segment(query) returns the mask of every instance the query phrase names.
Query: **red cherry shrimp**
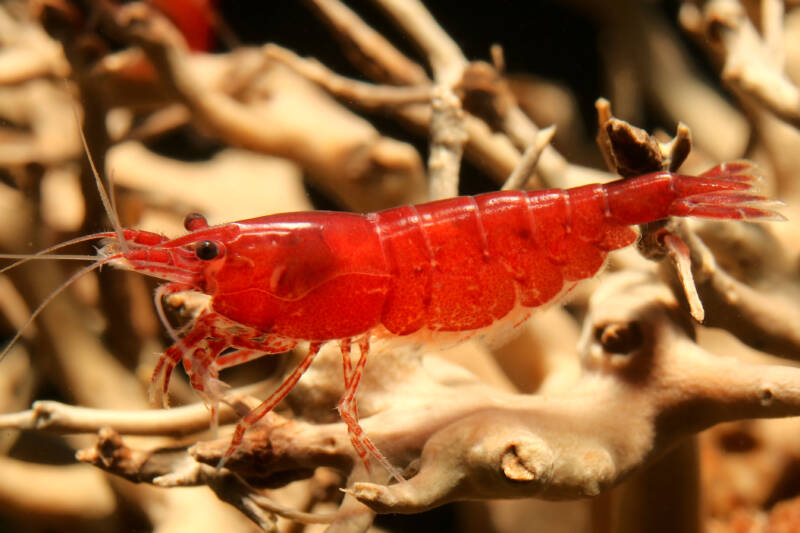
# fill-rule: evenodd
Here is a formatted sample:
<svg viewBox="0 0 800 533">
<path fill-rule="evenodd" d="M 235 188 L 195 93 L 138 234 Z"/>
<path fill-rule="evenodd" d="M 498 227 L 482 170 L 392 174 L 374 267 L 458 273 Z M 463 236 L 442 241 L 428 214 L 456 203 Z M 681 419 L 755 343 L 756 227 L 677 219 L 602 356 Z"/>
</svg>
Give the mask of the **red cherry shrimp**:
<svg viewBox="0 0 800 533">
<path fill-rule="evenodd" d="M 300 363 L 265 401 L 240 420 L 220 467 L 240 447 L 246 430 L 282 401 L 306 371 L 325 342 L 337 342 L 341 348 L 345 393 L 337 406 L 358 456 L 369 469 L 370 455 L 399 481 L 404 477 L 367 437 L 359 423 L 355 396 L 374 337 L 413 341 L 457 336 L 460 340 L 499 326 L 517 325 L 537 308 L 557 302 L 575 283 L 593 276 L 601 269 L 609 252 L 633 243 L 638 235 L 630 226 L 676 216 L 748 220 L 780 220 L 771 203 L 751 189 L 756 179 L 750 162 L 723 163 L 696 177 L 662 171 L 604 184 L 594 184 L 565 190 L 501 191 L 394 208 L 367 214 L 315 211 L 278 214 L 210 226 L 202 216 L 193 214 L 185 218 L 186 235 L 171 239 L 155 233 L 122 228 L 93 165 L 98 189 L 115 231 L 81 237 L 28 256 L 2 256 L 21 259 L 15 265 L 32 259 L 65 258 L 50 254 L 68 244 L 95 239 L 107 240 L 97 256 L 68 256 L 93 262 L 66 281 L 32 313 L 29 324 L 52 298 L 80 276 L 105 264 L 166 280 L 155 294 L 158 311 L 175 342 L 161 355 L 151 380 L 151 397 L 160 390 L 164 402 L 173 369 L 182 362 L 193 388 L 214 411 L 225 390 L 218 371 L 265 355 L 284 352 L 305 341 L 310 347 Z M 179 333 L 163 318 L 162 297 L 178 291 L 195 291 L 209 296 L 208 305 Z M 349 358 L 353 343 L 359 345 L 360 355 L 354 366 Z"/>
</svg>

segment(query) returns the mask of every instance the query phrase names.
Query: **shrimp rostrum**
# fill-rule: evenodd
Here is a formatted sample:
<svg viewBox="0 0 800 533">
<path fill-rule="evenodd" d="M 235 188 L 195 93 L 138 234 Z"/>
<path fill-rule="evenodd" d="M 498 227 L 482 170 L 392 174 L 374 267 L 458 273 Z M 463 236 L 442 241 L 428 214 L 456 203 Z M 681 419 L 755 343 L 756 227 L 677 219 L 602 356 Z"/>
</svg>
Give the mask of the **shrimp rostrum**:
<svg viewBox="0 0 800 533">
<path fill-rule="evenodd" d="M 144 231 L 126 229 L 92 236 L 109 238 L 97 263 L 140 272 L 168 281 L 158 292 L 159 296 L 190 289 L 210 296 L 208 306 L 198 314 L 160 358 L 152 377 L 152 389 L 166 393 L 173 368 L 182 362 L 193 387 L 210 406 L 219 402 L 225 389 L 218 379 L 219 370 L 268 354 L 281 353 L 304 341 L 309 343 L 308 353 L 272 395 L 239 422 L 225 457 L 230 457 L 241 443 L 245 431 L 281 401 L 301 377 L 325 342 L 339 342 L 343 358 L 345 392 L 338 406 L 356 452 L 368 467 L 371 455 L 399 480 L 401 476 L 361 429 L 354 397 L 367 360 L 371 338 L 437 339 L 453 336 L 462 339 L 501 326 L 518 326 L 534 309 L 555 302 L 579 281 L 596 275 L 610 251 L 632 244 L 638 235 L 631 226 L 676 215 L 747 220 L 779 219 L 769 203 L 753 191 L 753 167 L 745 161 L 719 165 L 696 177 L 663 171 L 608 183 L 561 190 L 495 192 L 390 209 L 366 215 L 320 211 L 278 214 L 212 226 L 199 214 L 186 217 L 187 234 L 174 239 Z M 355 365 L 350 362 L 352 344 L 359 345 L 360 357 Z"/>
</svg>

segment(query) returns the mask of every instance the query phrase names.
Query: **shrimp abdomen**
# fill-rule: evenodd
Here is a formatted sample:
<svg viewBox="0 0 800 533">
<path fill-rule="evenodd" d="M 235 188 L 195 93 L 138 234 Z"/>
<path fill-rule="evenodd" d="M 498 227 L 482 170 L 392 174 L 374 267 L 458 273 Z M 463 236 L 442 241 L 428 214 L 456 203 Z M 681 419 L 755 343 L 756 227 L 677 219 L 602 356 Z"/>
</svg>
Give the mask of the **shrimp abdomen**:
<svg viewBox="0 0 800 533">
<path fill-rule="evenodd" d="M 738 163 L 718 167 L 698 177 L 659 172 L 606 184 L 596 184 L 565 190 L 558 189 L 530 192 L 508 191 L 490 193 L 386 210 L 371 216 L 383 250 L 390 279 L 380 322 L 394 335 L 407 335 L 424 327 L 433 331 L 464 331 L 481 329 L 508 315 L 517 304 L 531 309 L 551 302 L 574 282 L 594 276 L 605 262 L 608 252 L 634 243 L 636 232 L 628 226 L 661 219 L 671 215 L 734 218 L 765 217 L 771 213 L 752 203 L 762 198 L 748 193 L 753 180 L 748 164 Z"/>
<path fill-rule="evenodd" d="M 596 190 L 584 188 L 571 191 L 553 190 L 530 193 L 510 191 L 449 199 L 413 207 L 390 209 L 376 215 L 392 280 L 381 323 L 392 333 L 402 336 L 424 327 L 436 331 L 465 331 L 483 328 L 504 317 L 518 304 L 527 307 L 536 307 L 550 302 L 563 290 L 565 283 L 591 277 L 601 268 L 608 251 L 634 242 L 635 233 L 610 219 Z"/>
</svg>

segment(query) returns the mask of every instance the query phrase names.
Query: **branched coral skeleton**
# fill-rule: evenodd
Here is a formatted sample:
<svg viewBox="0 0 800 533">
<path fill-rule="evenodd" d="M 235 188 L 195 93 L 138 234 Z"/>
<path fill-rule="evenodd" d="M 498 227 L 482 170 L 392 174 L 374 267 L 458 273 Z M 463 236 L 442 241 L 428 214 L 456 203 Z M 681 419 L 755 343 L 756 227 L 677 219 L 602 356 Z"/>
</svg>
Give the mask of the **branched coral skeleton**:
<svg viewBox="0 0 800 533">
<path fill-rule="evenodd" d="M 664 454 L 688 435 L 720 422 L 746 418 L 795 416 L 800 414 L 800 370 L 788 366 L 756 365 L 705 351 L 694 342 L 692 327 L 669 290 L 647 273 L 622 273 L 611 276 L 592 298 L 579 349 L 583 370 L 575 384 L 539 395 L 511 395 L 484 385 L 447 364 L 426 365 L 427 358 L 415 358 L 403 350 L 383 352 L 375 367 L 390 371 L 367 385 L 364 396 L 404 399 L 362 417 L 365 428 L 383 451 L 399 465 L 419 458 L 416 474 L 406 483 L 390 485 L 356 480 L 347 492 L 378 512 L 418 512 L 453 500 L 483 498 L 523 498 L 568 499 L 595 496 Z M 226 465 L 246 481 L 258 485 L 321 465 L 344 468 L 359 462 L 348 442 L 345 424 L 311 424 L 286 420 L 273 415 L 249 435 L 246 447 Z M 174 457 L 175 451 L 136 452 L 144 458 L 133 465 L 121 463 L 106 445 L 94 452 L 82 452 L 81 458 L 114 472 L 168 486 L 205 483 L 221 474 L 199 464 L 214 465 L 227 447 L 227 439 L 199 443 L 188 449 L 189 455 L 165 471 L 162 457 Z M 80 422 L 52 427 L 58 430 L 91 430 L 91 424 Z M 97 428 L 110 422 L 98 411 L 94 418 Z M 188 479 L 184 473 L 191 456 L 197 463 Z M 130 434 L 153 431 L 128 427 Z M 46 412 L 43 405 L 36 410 L 36 418 Z"/>
</svg>

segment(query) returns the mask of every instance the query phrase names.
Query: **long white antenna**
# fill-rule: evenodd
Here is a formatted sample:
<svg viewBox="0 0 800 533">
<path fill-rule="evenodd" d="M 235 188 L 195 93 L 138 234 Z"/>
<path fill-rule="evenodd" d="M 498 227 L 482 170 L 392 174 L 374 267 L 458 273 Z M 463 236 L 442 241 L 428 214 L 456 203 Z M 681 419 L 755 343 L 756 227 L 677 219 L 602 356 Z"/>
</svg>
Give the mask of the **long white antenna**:
<svg viewBox="0 0 800 533">
<path fill-rule="evenodd" d="M 96 261 L 99 257 L 91 255 L 74 254 L 54 255 L 41 255 L 19 254 L 0 254 L 0 259 L 18 259 L 19 261 L 0 269 L 0 273 L 3 273 L 25 262 L 32 260 L 63 260 L 86 261 Z"/>
<path fill-rule="evenodd" d="M 78 113 L 77 106 L 73 105 L 73 112 L 76 118 L 83 147 L 96 182 L 97 189 L 105 210 L 117 235 L 122 252 L 126 254 L 129 250 L 124 237 L 123 229 L 103 184 L 90 153 L 87 141 L 81 125 L 80 118 Z"/>
<path fill-rule="evenodd" d="M 79 270 L 47 296 L 33 312 L 25 323 L 20 327 L 15 335 L 0 353 L 0 363 L 19 339 L 24 331 L 37 317 L 48 304 L 58 295 L 62 292 L 77 279 L 87 273 L 98 268 L 111 260 L 116 259 L 122 256 L 120 253 L 115 255 L 107 257 L 83 268 Z"/>
<path fill-rule="evenodd" d="M 67 241 L 62 242 L 32 254 L 0 254 L 0 259 L 19 259 L 19 260 L 7 266 L 0 269 L 0 273 L 8 271 L 32 260 L 41 259 L 76 259 L 85 257 L 95 261 L 97 256 L 65 256 L 47 255 L 52 252 L 71 245 L 97 239 L 114 237 L 114 233 L 107 232 L 100 233 L 78 237 Z"/>
</svg>

